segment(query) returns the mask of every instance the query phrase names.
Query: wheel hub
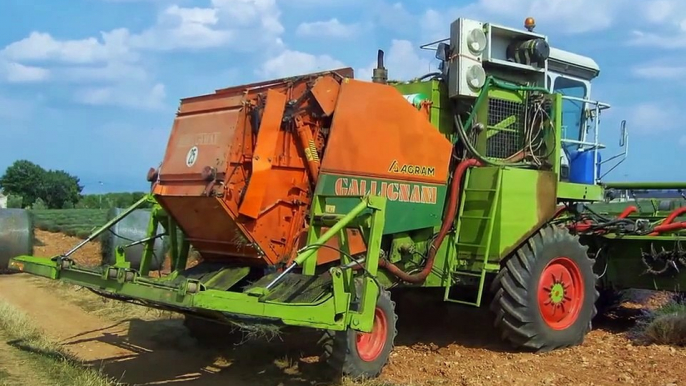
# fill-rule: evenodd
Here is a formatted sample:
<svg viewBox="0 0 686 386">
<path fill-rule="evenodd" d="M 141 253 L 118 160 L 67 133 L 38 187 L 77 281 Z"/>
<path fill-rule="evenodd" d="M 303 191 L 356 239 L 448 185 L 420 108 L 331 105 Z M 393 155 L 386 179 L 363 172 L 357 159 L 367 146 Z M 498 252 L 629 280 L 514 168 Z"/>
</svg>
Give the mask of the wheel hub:
<svg viewBox="0 0 686 386">
<path fill-rule="evenodd" d="M 358 332 L 357 334 L 356 347 L 359 355 L 362 360 L 369 362 L 373 361 L 379 357 L 385 347 L 387 332 L 387 322 L 385 313 L 380 308 L 376 308 L 373 323 L 372 331 L 368 333 Z"/>
<path fill-rule="evenodd" d="M 566 257 L 558 257 L 549 262 L 547 266 L 543 269 L 538 286 L 538 300 L 539 310 L 544 322 L 550 327 L 556 330 L 562 330 L 572 325 L 577 319 L 582 306 L 584 295 L 584 289 L 582 276 L 579 268 L 575 262 Z"/>
</svg>

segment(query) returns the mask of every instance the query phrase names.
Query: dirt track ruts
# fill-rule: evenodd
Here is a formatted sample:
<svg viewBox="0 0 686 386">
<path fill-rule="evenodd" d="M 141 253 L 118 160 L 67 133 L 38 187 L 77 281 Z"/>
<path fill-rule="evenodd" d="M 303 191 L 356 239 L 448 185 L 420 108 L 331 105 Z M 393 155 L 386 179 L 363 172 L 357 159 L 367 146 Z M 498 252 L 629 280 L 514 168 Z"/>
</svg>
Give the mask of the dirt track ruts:
<svg viewBox="0 0 686 386">
<path fill-rule="evenodd" d="M 433 293 L 398 294 L 399 334 L 391 362 L 382 375 L 382 380 L 399 384 L 436 385 L 618 385 L 664 386 L 686 385 L 686 349 L 661 346 L 636 346 L 624 335 L 628 324 L 600 318 L 582 346 L 541 354 L 516 353 L 500 342 L 490 324 L 490 317 L 486 311 L 445 304 Z M 239 346 L 203 347 L 188 336 L 178 320 L 143 320 L 136 318 L 117 322 L 87 312 L 71 300 L 60 299 L 59 294 L 27 275 L 0 276 L 0 297 L 27 312 L 48 335 L 63 342 L 72 353 L 96 366 L 103 365 L 106 373 L 131 384 L 227 385 L 237 386 L 258 385 L 325 385 L 329 372 L 318 362 L 315 344 L 317 335 L 310 332 L 286 335 L 283 340 L 250 342 Z M 64 246 L 51 244 L 51 234 L 41 232 L 39 236 L 46 245 L 40 249 L 42 253 L 49 255 L 61 252 Z"/>
</svg>

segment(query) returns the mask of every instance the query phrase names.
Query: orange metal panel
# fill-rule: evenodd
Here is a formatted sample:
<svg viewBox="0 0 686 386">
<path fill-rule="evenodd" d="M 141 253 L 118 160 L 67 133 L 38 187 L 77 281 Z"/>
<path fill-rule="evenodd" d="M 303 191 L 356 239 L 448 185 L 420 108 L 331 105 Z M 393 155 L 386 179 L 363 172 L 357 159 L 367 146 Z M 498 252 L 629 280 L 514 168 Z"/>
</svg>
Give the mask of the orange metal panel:
<svg viewBox="0 0 686 386">
<path fill-rule="evenodd" d="M 311 91 L 322 110 L 325 116 L 330 116 L 334 111 L 338 97 L 338 95 L 340 88 L 340 84 L 334 79 L 330 77 L 323 77 L 318 79 Z"/>
<path fill-rule="evenodd" d="M 323 128 L 330 126 L 331 117 L 322 117 L 320 104 L 311 96 L 311 86 L 320 81 L 324 85 L 339 82 L 353 71 L 344 69 L 339 73 L 327 72 L 218 90 L 215 94 L 183 99 L 174 124 L 163 162 L 159 170 L 159 180 L 153 184 L 153 193 L 191 239 L 192 244 L 203 256 L 205 260 L 218 262 L 231 261 L 257 265 L 287 262 L 295 253 L 300 234 L 307 229 L 306 215 L 311 201 L 312 187 L 305 148 L 310 155 L 320 157 L 326 140 Z M 187 162 L 192 147 L 196 147 L 194 162 Z M 284 109 L 285 101 L 297 101 L 297 105 Z"/>
<path fill-rule="evenodd" d="M 210 95 L 194 98 L 190 98 L 184 101 L 178 110 L 179 114 L 186 114 L 212 110 L 241 107 L 240 106 L 244 97 L 238 96 L 220 98 L 216 98 L 215 95 Z"/>
<path fill-rule="evenodd" d="M 447 181 L 449 164 L 453 145 L 427 120 L 425 115 L 405 100 L 396 89 L 388 85 L 352 80 L 346 80 L 341 86 L 325 154 L 321 163 L 321 172 L 382 178 L 431 183 L 443 183 Z"/>
<path fill-rule="evenodd" d="M 286 95 L 273 90 L 268 90 L 266 104 L 259 128 L 255 150 L 252 161 L 252 170 L 249 183 L 245 197 L 239 209 L 239 213 L 250 217 L 254 219 L 258 217 L 264 198 L 266 189 L 270 179 L 270 171 L 276 155 L 275 152 L 286 102 Z"/>
<path fill-rule="evenodd" d="M 198 115 L 180 116 L 175 119 L 163 162 L 164 168 L 160 168 L 160 181 L 183 180 L 202 180 L 202 172 L 205 167 L 213 167 L 224 172 L 227 153 L 234 142 L 236 123 L 239 114 L 238 110 L 223 110 Z"/>
</svg>

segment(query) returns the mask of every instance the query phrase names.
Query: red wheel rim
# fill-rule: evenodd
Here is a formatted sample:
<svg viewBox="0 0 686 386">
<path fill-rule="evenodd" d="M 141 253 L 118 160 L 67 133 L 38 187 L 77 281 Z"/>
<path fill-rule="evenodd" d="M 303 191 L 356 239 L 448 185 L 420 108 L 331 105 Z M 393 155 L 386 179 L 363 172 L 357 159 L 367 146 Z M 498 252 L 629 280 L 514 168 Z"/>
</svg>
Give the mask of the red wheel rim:
<svg viewBox="0 0 686 386">
<path fill-rule="evenodd" d="M 387 323 L 386 316 L 380 308 L 376 308 L 374 318 L 372 330 L 371 332 L 367 333 L 358 332 L 356 344 L 358 354 L 362 360 L 369 362 L 377 359 L 383 350 L 386 342 L 387 330 Z"/>
<path fill-rule="evenodd" d="M 538 286 L 538 301 L 540 313 L 545 323 L 554 330 L 562 330 L 572 325 L 577 319 L 582 306 L 584 295 L 584 287 L 582 275 L 576 263 L 566 257 L 558 257 L 549 262 L 543 271 Z"/>
</svg>

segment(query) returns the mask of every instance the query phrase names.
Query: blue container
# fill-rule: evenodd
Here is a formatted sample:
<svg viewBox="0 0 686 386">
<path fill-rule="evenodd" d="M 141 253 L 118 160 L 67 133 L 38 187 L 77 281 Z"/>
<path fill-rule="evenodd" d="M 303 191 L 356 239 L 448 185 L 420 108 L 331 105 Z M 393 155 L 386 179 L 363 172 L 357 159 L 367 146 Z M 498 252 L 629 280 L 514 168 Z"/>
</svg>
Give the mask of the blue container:
<svg viewBox="0 0 686 386">
<path fill-rule="evenodd" d="M 571 183 L 587 184 L 591 185 L 595 184 L 594 177 L 594 150 L 586 150 L 573 153 L 570 154 L 570 164 L 569 179 Z M 597 166 L 597 174 L 600 178 L 600 165 Z M 601 156 L 600 152 L 598 152 L 598 160 L 600 163 Z"/>
</svg>

